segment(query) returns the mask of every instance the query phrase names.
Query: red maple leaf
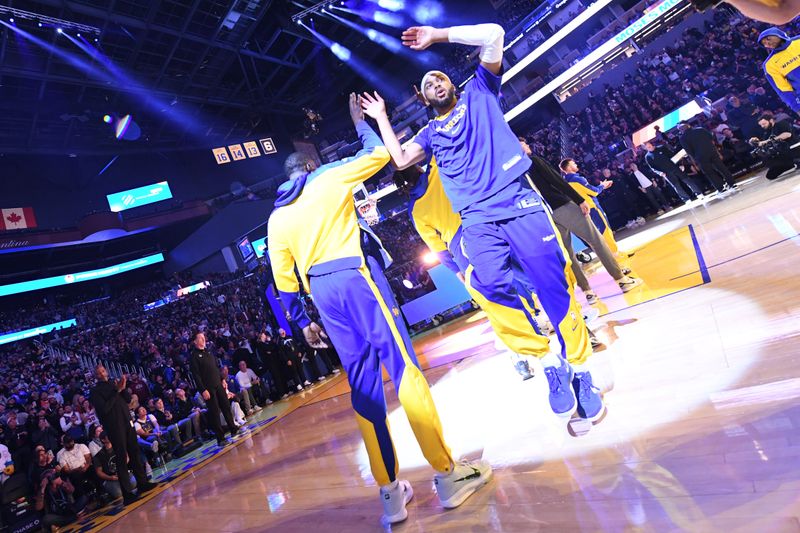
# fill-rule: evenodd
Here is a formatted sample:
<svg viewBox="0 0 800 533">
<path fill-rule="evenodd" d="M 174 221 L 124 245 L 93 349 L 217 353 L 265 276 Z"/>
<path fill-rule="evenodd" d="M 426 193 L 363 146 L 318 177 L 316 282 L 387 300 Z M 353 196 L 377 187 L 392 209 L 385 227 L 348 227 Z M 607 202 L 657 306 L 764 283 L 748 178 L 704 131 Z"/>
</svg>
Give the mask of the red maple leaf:
<svg viewBox="0 0 800 533">
<path fill-rule="evenodd" d="M 6 217 L 6 219 L 10 222 L 15 225 L 20 221 L 22 220 L 22 216 L 21 218 L 16 212 L 12 212 L 11 214 Z"/>
</svg>

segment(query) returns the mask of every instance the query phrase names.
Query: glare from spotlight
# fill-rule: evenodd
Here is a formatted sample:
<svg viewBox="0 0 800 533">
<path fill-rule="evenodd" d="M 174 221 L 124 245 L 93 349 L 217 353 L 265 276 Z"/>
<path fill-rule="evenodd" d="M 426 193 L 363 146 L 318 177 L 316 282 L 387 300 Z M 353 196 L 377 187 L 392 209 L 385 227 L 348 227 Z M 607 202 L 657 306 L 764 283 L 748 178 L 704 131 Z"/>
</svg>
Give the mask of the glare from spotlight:
<svg viewBox="0 0 800 533">
<path fill-rule="evenodd" d="M 109 124 L 111 123 L 113 119 L 112 118 L 110 115 L 106 114 L 103 118 L 104 123 Z"/>
<path fill-rule="evenodd" d="M 302 25 L 303 24 L 302 19 L 298 19 L 300 18 L 296 19 L 296 23 L 299 25 Z"/>
<path fill-rule="evenodd" d="M 57 28 L 57 33 L 59 34 L 63 33 L 63 32 L 62 28 Z"/>
<path fill-rule="evenodd" d="M 428 253 L 424 254 L 423 259 L 424 263 L 431 265 L 436 263 L 439 262 L 438 255 L 433 252 L 426 252 Z"/>
<path fill-rule="evenodd" d="M 378 3 L 379 7 L 393 11 L 398 11 L 402 10 L 405 6 L 404 0 L 379 0 Z"/>
<path fill-rule="evenodd" d="M 99 42 L 99 38 L 95 38 L 94 41 L 95 42 Z"/>
<path fill-rule="evenodd" d="M 78 33 L 77 32 L 76 37 L 81 37 L 81 35 L 82 34 Z"/>
<path fill-rule="evenodd" d="M 404 287 L 405 287 L 408 289 L 413 289 L 414 286 L 412 282 L 407 279 L 404 279 L 402 283 Z"/>
<path fill-rule="evenodd" d="M 16 22 L 15 21 L 15 20 L 12 16 L 10 19 L 9 17 L 9 22 L 12 23 Z"/>
<path fill-rule="evenodd" d="M 38 27 L 42 28 L 41 27 L 43 26 L 42 22 L 38 22 Z"/>
<path fill-rule="evenodd" d="M 343 46 L 338 43 L 333 43 L 331 46 L 331 50 L 334 55 L 341 60 L 345 62 L 349 61 L 352 55 L 351 51 L 347 48 Z"/>
</svg>

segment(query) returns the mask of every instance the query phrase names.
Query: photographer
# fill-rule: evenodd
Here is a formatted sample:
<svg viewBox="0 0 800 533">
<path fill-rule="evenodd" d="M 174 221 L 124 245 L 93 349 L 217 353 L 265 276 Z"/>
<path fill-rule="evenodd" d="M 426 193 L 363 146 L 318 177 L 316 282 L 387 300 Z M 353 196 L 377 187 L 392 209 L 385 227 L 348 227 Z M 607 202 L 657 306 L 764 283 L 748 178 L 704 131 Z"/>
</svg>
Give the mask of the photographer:
<svg viewBox="0 0 800 533">
<path fill-rule="evenodd" d="M 795 168 L 794 159 L 800 157 L 791 147 L 797 140 L 793 133 L 791 123 L 788 118 L 779 120 L 770 112 L 765 112 L 759 117 L 758 124 L 765 131 L 761 138 L 757 137 L 751 138 L 749 142 L 755 147 L 753 154 L 763 160 L 768 168 L 766 176 L 767 180 L 774 180 L 782 174 Z"/>
</svg>

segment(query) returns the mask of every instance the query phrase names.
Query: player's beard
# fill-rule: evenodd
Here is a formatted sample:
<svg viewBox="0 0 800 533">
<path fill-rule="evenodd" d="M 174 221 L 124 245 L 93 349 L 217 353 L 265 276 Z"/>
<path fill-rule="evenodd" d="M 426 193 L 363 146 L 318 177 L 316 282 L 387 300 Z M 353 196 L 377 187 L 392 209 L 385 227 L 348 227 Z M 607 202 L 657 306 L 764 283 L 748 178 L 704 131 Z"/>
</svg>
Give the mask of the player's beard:
<svg viewBox="0 0 800 533">
<path fill-rule="evenodd" d="M 429 103 L 437 110 L 448 110 L 454 105 L 456 100 L 455 93 L 455 87 L 451 86 L 448 90 L 446 95 L 442 98 L 438 99 L 434 96 L 433 98 L 429 99 Z"/>
</svg>

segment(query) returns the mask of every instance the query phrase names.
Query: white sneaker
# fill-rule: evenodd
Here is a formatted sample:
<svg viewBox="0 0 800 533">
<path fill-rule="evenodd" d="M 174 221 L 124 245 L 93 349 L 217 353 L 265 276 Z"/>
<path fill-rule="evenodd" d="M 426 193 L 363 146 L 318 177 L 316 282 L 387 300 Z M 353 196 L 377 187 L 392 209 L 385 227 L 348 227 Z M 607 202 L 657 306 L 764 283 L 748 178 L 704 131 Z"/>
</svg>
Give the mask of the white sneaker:
<svg viewBox="0 0 800 533">
<path fill-rule="evenodd" d="M 311 382 L 307 380 L 302 384 L 305 386 L 310 386 L 311 384 Z"/>
<path fill-rule="evenodd" d="M 158 453 L 159 448 L 159 444 L 158 440 L 154 440 L 151 445 L 151 449 L 153 453 Z"/>
<path fill-rule="evenodd" d="M 296 388 L 297 391 L 301 391 L 303 390 L 303 386 L 299 384 L 298 384 Z"/>
<path fill-rule="evenodd" d="M 321 376 L 316 380 L 320 382 L 325 380 L 326 378 L 325 376 Z"/>
<path fill-rule="evenodd" d="M 338 374 L 342 371 L 340 369 L 336 368 L 333 369 L 333 374 Z"/>
<path fill-rule="evenodd" d="M 453 471 L 448 474 L 437 473 L 434 478 L 434 483 L 440 500 L 444 508 L 454 508 L 459 506 L 471 495 L 492 478 L 492 469 L 489 462 L 482 460 L 472 462 L 460 461 L 455 463 Z"/>
<path fill-rule="evenodd" d="M 584 293 L 586 298 L 587 303 L 591 305 L 597 303 L 599 300 L 598 296 L 593 292 L 589 291 L 591 292 L 588 292 Z"/>
<path fill-rule="evenodd" d="M 261 407 L 257 405 L 253 408 L 255 409 L 253 410 L 257 412 L 262 410 L 262 407 Z"/>
<path fill-rule="evenodd" d="M 408 513 L 406 509 L 406 505 L 413 497 L 413 490 L 410 483 L 406 480 L 398 480 L 397 482 L 380 488 L 380 494 L 384 512 L 384 519 L 391 524 L 401 522 L 407 519 Z"/>
<path fill-rule="evenodd" d="M 642 280 L 638 278 L 633 278 L 626 276 L 619 280 L 618 284 L 623 293 L 626 293 L 639 286 L 642 284 Z"/>
<path fill-rule="evenodd" d="M 583 315 L 585 323 L 588 324 L 596 320 L 600 315 L 600 311 L 593 308 L 583 309 Z"/>
</svg>

